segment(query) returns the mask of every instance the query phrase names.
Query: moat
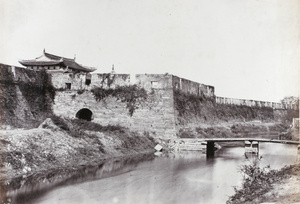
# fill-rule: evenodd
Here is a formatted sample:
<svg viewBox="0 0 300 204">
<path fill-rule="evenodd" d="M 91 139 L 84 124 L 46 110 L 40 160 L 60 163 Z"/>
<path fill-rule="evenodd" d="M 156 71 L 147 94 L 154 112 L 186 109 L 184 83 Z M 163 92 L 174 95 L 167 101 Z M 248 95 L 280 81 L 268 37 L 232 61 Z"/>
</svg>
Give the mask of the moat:
<svg viewBox="0 0 300 204">
<path fill-rule="evenodd" d="M 42 189 L 36 188 L 35 184 L 22 189 L 22 195 L 19 191 L 11 192 L 11 196 L 13 202 L 22 203 L 225 203 L 229 196 L 234 193 L 233 186 L 238 186 L 241 184 L 242 176 L 239 172 L 239 167 L 250 162 L 244 157 L 244 147 L 225 147 L 216 152 L 213 158 L 206 158 L 206 155 L 196 151 L 192 152 L 179 152 L 170 153 L 159 156 L 149 155 L 143 159 L 133 160 L 123 160 L 109 161 L 95 168 L 88 168 L 63 182 L 59 179 L 54 180 L 52 184 L 47 187 L 40 185 Z M 270 164 L 272 169 L 278 169 L 286 165 L 294 164 L 297 159 L 297 145 L 273 144 L 269 144 L 265 143 L 260 145 L 261 167 Z"/>
</svg>

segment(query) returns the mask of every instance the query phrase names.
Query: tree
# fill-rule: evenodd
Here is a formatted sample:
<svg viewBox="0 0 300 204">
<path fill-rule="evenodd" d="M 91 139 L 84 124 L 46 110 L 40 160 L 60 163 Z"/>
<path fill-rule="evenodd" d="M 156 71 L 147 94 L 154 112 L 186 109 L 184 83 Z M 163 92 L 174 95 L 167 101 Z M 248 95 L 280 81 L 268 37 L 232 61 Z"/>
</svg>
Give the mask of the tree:
<svg viewBox="0 0 300 204">
<path fill-rule="evenodd" d="M 280 102 L 285 105 L 288 105 L 288 107 L 292 106 L 293 108 L 296 107 L 294 108 L 299 109 L 299 97 L 291 96 L 286 96 L 288 97 L 284 97 Z"/>
</svg>

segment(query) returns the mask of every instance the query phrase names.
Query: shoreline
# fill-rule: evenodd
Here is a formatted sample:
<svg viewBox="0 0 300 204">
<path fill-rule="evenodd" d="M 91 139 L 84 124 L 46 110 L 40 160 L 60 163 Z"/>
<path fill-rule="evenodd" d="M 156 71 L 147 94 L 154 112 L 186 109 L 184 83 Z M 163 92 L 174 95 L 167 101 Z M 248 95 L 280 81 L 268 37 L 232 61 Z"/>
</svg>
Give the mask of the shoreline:
<svg viewBox="0 0 300 204">
<path fill-rule="evenodd" d="M 1 130 L 0 135 L 1 155 L 0 178 L 1 183 L 11 183 L 12 180 L 18 180 L 18 178 L 27 178 L 33 175 L 64 169 L 77 169 L 83 166 L 94 165 L 105 162 L 110 159 L 119 159 L 126 158 L 145 153 L 154 152 L 154 147 L 156 143 L 153 138 L 146 135 L 141 135 L 135 132 L 131 132 L 126 128 L 110 126 L 109 128 L 100 126 L 92 130 L 84 129 L 80 126 L 85 126 L 85 124 L 79 125 L 70 121 L 65 121 L 67 125 L 63 129 L 55 124 L 49 119 L 42 123 L 39 128 L 30 129 L 26 130 L 22 129 Z M 72 132 L 65 130 L 70 127 L 74 129 L 75 124 L 77 129 Z"/>
<path fill-rule="evenodd" d="M 58 123 L 48 119 L 39 126 L 39 128 L 25 130 L 23 129 L 1 130 L 3 136 L 0 140 L 1 152 L 6 159 L 0 168 L 0 193 L 1 197 L 6 197 L 6 191 L 9 189 L 18 192 L 22 191 L 22 186 L 26 186 L 28 181 L 37 186 L 43 186 L 50 185 L 53 180 L 63 182 L 62 176 L 67 180 L 78 172 L 83 171 L 96 171 L 97 167 L 109 161 L 116 161 L 129 160 L 146 156 L 155 152 L 154 148 L 157 142 L 146 134 L 142 135 L 132 132 L 125 128 L 117 126 L 111 126 L 111 128 L 94 126 L 90 123 L 91 127 L 87 128 L 85 123 L 79 124 L 73 121 L 64 119 Z M 243 125 L 240 123 L 235 124 L 234 128 L 236 136 L 240 137 L 239 131 L 244 131 L 254 127 L 250 122 Z M 244 143 L 237 142 L 222 144 L 223 147 L 229 147 L 244 146 Z M 264 127 L 278 124 L 269 122 L 255 125 L 259 127 Z M 211 128 L 215 131 L 219 131 L 218 126 Z M 233 127 L 231 123 L 227 123 L 227 127 Z M 226 128 L 223 123 L 222 127 Z M 280 184 L 275 185 L 280 186 Z"/>
<path fill-rule="evenodd" d="M 270 172 L 263 172 L 263 178 L 256 182 L 254 177 L 248 177 L 252 180 L 254 178 L 254 182 L 250 186 L 246 184 L 247 180 L 243 180 L 243 187 L 236 190 L 236 193 L 229 198 L 226 203 L 229 204 L 238 204 L 242 203 L 247 204 L 277 203 L 284 204 L 296 204 L 300 203 L 300 155 L 298 151 L 298 158 L 296 162 L 292 165 L 286 166 L 278 170 L 270 169 Z M 260 188 L 255 188 L 256 184 L 260 186 Z M 262 183 L 265 183 L 266 186 L 263 186 Z"/>
<path fill-rule="evenodd" d="M 61 167 L 36 172 L 25 177 L 21 176 L 12 179 L 10 183 L 0 183 L 0 193 L 3 202 L 7 202 L 18 203 L 18 201 L 25 201 L 30 193 L 30 198 L 37 196 L 41 193 L 46 192 L 58 186 L 74 184 L 82 182 L 82 177 L 86 181 L 104 178 L 106 178 L 105 174 L 109 173 L 111 168 L 118 173 L 122 172 L 124 165 L 130 164 L 134 165 L 137 163 L 145 161 L 154 159 L 155 155 L 152 153 L 155 151 L 146 151 L 135 154 L 131 154 L 125 155 L 109 158 L 104 158 L 96 161 L 92 161 L 85 164 Z M 99 171 L 101 172 L 99 177 Z"/>
</svg>

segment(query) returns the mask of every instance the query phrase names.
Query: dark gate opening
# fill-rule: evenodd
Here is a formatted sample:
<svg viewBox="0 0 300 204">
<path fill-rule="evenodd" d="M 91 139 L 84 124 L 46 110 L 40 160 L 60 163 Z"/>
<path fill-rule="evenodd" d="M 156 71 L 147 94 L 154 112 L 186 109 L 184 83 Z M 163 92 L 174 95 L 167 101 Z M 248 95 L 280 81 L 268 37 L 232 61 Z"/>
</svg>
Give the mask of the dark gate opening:
<svg viewBox="0 0 300 204">
<path fill-rule="evenodd" d="M 92 111 L 86 108 L 84 108 L 80 110 L 76 113 L 76 118 L 85 120 L 89 121 L 93 120 L 92 119 L 93 114 Z"/>
</svg>

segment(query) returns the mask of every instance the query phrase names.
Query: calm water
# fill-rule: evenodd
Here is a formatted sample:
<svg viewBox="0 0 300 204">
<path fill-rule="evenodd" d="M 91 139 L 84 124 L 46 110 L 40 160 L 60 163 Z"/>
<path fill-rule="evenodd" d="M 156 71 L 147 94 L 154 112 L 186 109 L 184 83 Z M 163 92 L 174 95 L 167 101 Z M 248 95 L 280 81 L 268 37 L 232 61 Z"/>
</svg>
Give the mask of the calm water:
<svg viewBox="0 0 300 204">
<path fill-rule="evenodd" d="M 60 203 L 130 203 L 153 203 L 157 204 L 162 203 L 225 203 L 229 196 L 234 193 L 233 186 L 239 186 L 241 181 L 242 175 L 238 172 L 241 165 L 249 163 L 244 156 L 244 149 L 241 147 L 232 147 L 230 148 L 223 148 L 217 152 L 214 158 L 207 159 L 205 155 L 198 152 L 171 153 L 143 161 L 111 161 L 91 170 L 86 170 L 78 176 L 69 178 L 67 182 L 56 181 L 39 191 L 30 191 L 33 187 L 28 186 L 21 197 L 17 195 L 21 192 L 19 191 L 11 192 L 12 200 L 21 203 L 43 203 L 47 204 Z M 295 145 L 272 144 L 262 143 L 260 145 L 261 167 L 270 164 L 272 169 L 278 169 L 286 165 L 293 164 L 297 158 L 297 149 Z M 59 185 L 54 184 L 55 182 L 59 183 Z"/>
</svg>

